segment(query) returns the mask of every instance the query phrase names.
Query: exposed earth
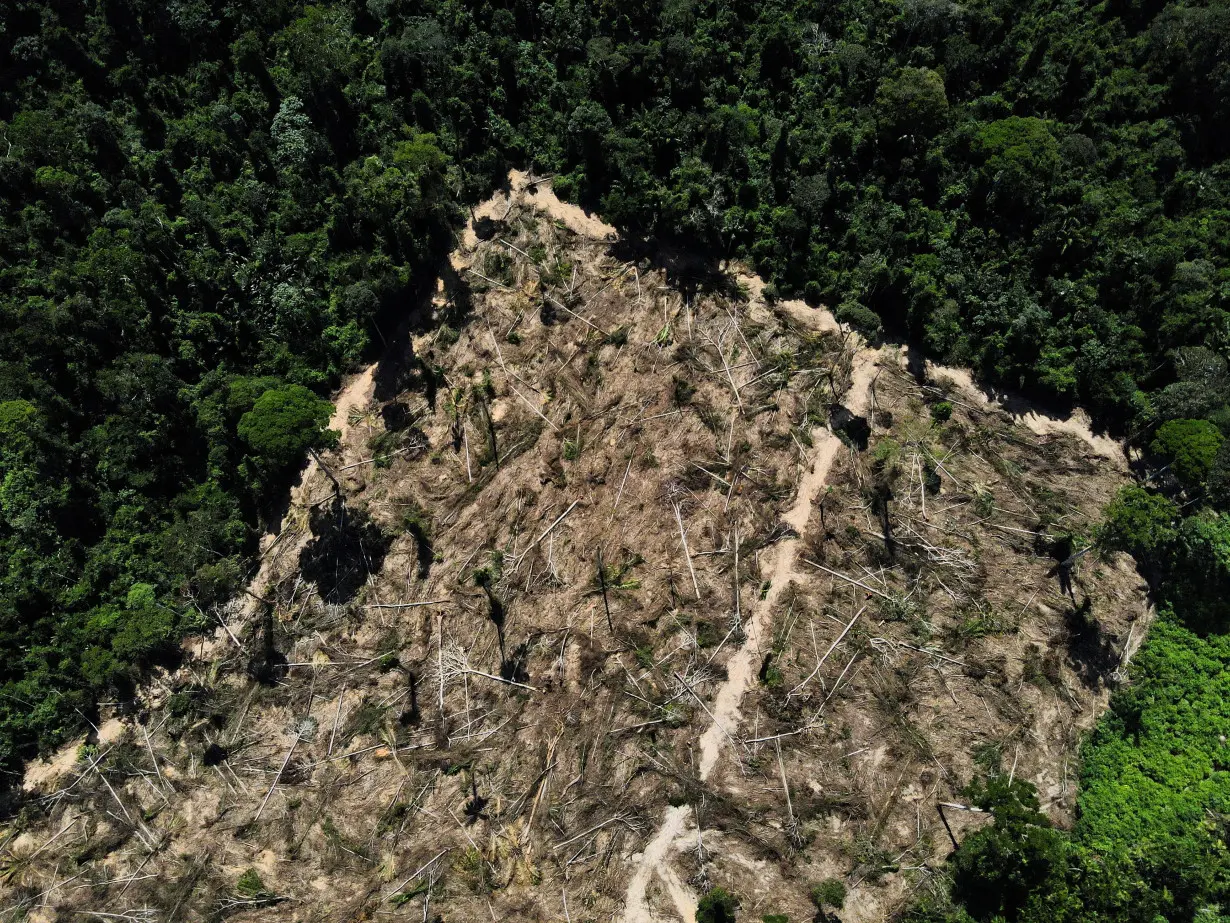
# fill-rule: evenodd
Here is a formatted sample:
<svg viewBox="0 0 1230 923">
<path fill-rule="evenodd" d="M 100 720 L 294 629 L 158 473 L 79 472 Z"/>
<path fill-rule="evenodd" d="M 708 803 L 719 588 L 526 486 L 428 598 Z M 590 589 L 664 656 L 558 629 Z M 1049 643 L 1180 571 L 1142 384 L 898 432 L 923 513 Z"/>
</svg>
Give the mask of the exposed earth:
<svg viewBox="0 0 1230 923">
<path fill-rule="evenodd" d="M 413 307 L 384 359 L 351 379 L 335 400 L 339 448 L 310 463 L 262 545 L 261 563 L 245 597 L 208 616 L 218 629 L 185 643 L 182 666 L 152 678 L 138 712 L 112 715 L 96 734 L 26 773 L 30 803 L 4 836 L 3 909 L 15 918 L 284 921 L 430 920 L 692 921 L 700 894 L 717 884 L 738 895 L 747 914 L 810 919 L 809 886 L 828 877 L 846 883 L 845 923 L 883 920 L 924 886 L 952 847 L 937 805 L 956 836 L 984 817 L 961 809 L 962 789 L 982 766 L 1001 765 L 1036 784 L 1047 812 L 1061 824 L 1072 816 L 1076 747 L 1126 673 L 1152 613 L 1131 560 L 1079 557 L 1102 505 L 1129 476 L 1121 448 L 1076 416 L 1057 420 L 1009 396 L 985 394 L 966 373 L 913 362 L 904 346 L 867 346 L 820 308 L 766 300 L 762 284 L 737 267 L 637 258 L 600 219 L 557 200 L 547 183 L 514 172 L 506 190 L 478 209 L 432 303 Z"/>
</svg>

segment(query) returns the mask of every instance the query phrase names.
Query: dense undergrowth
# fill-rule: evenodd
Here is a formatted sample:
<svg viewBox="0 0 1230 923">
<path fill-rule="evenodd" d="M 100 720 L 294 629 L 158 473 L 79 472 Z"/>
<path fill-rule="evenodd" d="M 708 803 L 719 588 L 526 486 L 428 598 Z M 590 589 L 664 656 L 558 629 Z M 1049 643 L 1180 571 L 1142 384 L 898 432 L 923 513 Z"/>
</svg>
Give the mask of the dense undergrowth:
<svg viewBox="0 0 1230 923">
<path fill-rule="evenodd" d="M 121 699 L 137 675 L 243 583 L 260 517 L 307 446 L 285 436 L 286 421 L 319 421 L 311 400 L 379 346 L 434 275 L 460 215 L 514 163 L 530 164 L 634 237 L 656 237 L 751 261 L 781 291 L 831 303 L 844 320 L 920 340 L 937 359 L 971 365 L 988 381 L 1059 403 L 1081 402 L 1144 448 L 1151 478 L 1112 510 L 1104 542 L 1134 552 L 1167 609 L 1085 754 L 1080 820 L 1071 837 L 1044 826 L 1021 804 L 1032 796 L 992 780 L 987 802 L 1001 804 L 999 825 L 968 840 L 955 861 L 956 896 L 977 919 L 1190 919 L 1218 914 L 1230 870 L 1222 841 L 1226 786 L 1221 683 L 1230 558 L 1227 370 L 1230 10 L 1224 2 L 1106 2 L 699 3 L 274 2 L 207 0 L 12 0 L 0 15 L 0 363 L 0 761 L 13 779 L 23 759 L 76 733 L 102 698 Z"/>
<path fill-rule="evenodd" d="M 1133 685 L 1119 694 L 1083 750 L 1077 825 L 1069 832 L 1054 828 L 1040 811 L 1034 788 L 999 771 L 970 787 L 975 804 L 995 812 L 994 824 L 964 839 L 950 862 L 952 889 L 941 888 L 900 919 L 923 923 L 983 921 L 1137 921 L 1220 920 L 1230 881 L 1230 859 L 1225 842 L 1230 793 L 1226 741 L 1230 723 L 1226 675 L 1230 662 L 1230 644 L 1224 635 L 1199 637 L 1164 612 L 1133 665 Z"/>
</svg>

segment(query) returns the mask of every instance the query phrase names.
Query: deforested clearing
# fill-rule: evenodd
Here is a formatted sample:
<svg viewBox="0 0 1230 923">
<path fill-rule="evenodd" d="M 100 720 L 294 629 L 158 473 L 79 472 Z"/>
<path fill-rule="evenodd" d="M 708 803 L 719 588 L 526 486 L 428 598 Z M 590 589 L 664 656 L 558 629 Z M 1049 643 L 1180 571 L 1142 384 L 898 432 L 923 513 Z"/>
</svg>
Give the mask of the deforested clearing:
<svg viewBox="0 0 1230 923">
<path fill-rule="evenodd" d="M 1087 551 L 1097 513 L 1129 475 L 1074 419 L 1055 424 L 987 398 L 958 374 L 914 363 L 905 347 L 870 348 L 819 309 L 770 302 L 734 267 L 632 253 L 596 217 L 566 211 L 545 184 L 520 174 L 477 215 L 430 305 L 413 306 L 384 359 L 348 387 L 333 422 L 344 438 L 304 473 L 245 600 L 204 614 L 218 630 L 186 643 L 183 666 L 154 676 L 124 730 L 26 781 L 38 790 L 4 846 L 4 908 L 32 920 L 76 919 L 83 914 L 154 920 L 542 920 L 683 919 L 711 886 L 740 894 L 745 914 L 811 918 L 810 886 L 834 877 L 848 888 L 842 920 L 884 920 L 927 883 L 962 831 L 983 822 L 959 794 L 981 766 L 1033 781 L 1047 814 L 1066 823 L 1075 803 L 1075 751 L 1143 637 L 1150 609 L 1131 560 Z"/>
</svg>

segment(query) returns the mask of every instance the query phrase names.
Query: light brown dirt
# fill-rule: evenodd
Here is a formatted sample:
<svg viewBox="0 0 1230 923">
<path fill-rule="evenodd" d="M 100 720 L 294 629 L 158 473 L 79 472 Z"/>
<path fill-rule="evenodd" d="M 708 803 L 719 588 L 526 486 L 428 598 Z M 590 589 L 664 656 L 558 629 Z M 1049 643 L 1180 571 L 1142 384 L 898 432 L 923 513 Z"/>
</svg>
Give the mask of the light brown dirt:
<svg viewBox="0 0 1230 923">
<path fill-rule="evenodd" d="M 125 724 L 116 718 L 110 718 L 102 723 L 92 735 L 83 736 L 67 745 L 49 757 L 30 764 L 26 767 L 22 786 L 25 791 L 29 792 L 50 790 L 58 782 L 78 765 L 82 748 L 91 738 L 95 739 L 97 749 L 104 750 L 116 743 L 125 731 Z"/>
<path fill-rule="evenodd" d="M 1089 414 L 1081 408 L 1076 408 L 1066 417 L 1055 415 L 1018 397 L 996 392 L 980 386 L 968 370 L 942 366 L 926 361 L 927 374 L 930 379 L 948 383 L 955 387 L 963 398 L 977 402 L 984 406 L 995 403 L 1007 411 L 1017 425 L 1023 426 L 1039 436 L 1070 435 L 1082 441 L 1093 451 L 1122 470 L 1127 470 L 1127 458 L 1123 444 L 1106 434 L 1094 432 Z"/>
<path fill-rule="evenodd" d="M 701 891 L 717 883 L 738 892 L 751 919 L 774 912 L 805 920 L 809 882 L 836 874 L 850 885 L 852 917 L 883 920 L 942 858 L 933 802 L 958 798 L 979 746 L 994 743 L 1040 791 L 1058 821 L 1069 816 L 1075 789 L 1067 761 L 1106 699 L 1106 670 L 1073 660 L 1070 616 L 1031 533 L 1083 530 L 1124 475 L 1083 438 L 1052 429 L 1041 435 L 935 370 L 926 386 L 961 401 L 950 424 L 931 425 L 926 404 L 938 397 L 907 376 L 901 351 L 864 349 L 826 312 L 798 303 L 764 304 L 757 279 L 621 262 L 609 247 L 609 228 L 514 174 L 509 189 L 477 211 L 497 228 L 490 240 L 468 235 L 413 347 L 347 382 L 334 417 L 342 445 L 324 459 L 342 482 L 349 525 L 372 521 L 350 551 L 328 544 L 328 479 L 309 465 L 253 587 L 266 600 L 286 672 L 262 686 L 247 676 L 248 660 L 261 650 L 264 608 L 253 601 L 220 614 L 238 638 L 186 646 L 186 665 L 150 692 L 153 760 L 141 734 L 130 733 L 72 790 L 32 804 L 17 852 L 77 824 L 13 874 L 5 903 L 44 902 L 58 914 L 150 908 L 184 921 L 352 921 L 387 914 L 458 920 L 561 920 L 564 894 L 572 921 L 692 919 Z M 1123 561 L 1088 562 L 1075 577 L 1111 654 L 1139 642 L 1148 613 L 1133 573 Z M 825 424 L 838 397 L 871 425 L 867 451 L 848 448 Z M 886 476 L 900 558 L 886 561 L 870 492 Z M 236 880 L 251 867 L 280 904 L 236 904 Z M 923 496 L 917 457 L 928 452 L 943 463 L 940 494 Z M 789 830 L 773 736 L 778 734 L 796 825 Z M 378 438 L 405 450 L 381 467 L 367 462 Z M 879 590 L 887 600 L 815 569 L 816 561 Z M 607 567 L 609 627 L 595 561 L 600 547 Z M 381 412 L 399 409 L 408 423 L 387 434 Z M 837 643 L 857 604 L 867 612 Z M 204 765 L 211 744 L 222 747 L 221 763 Z"/>
<path fill-rule="evenodd" d="M 523 206 L 536 210 L 563 224 L 576 235 L 595 240 L 615 239 L 616 229 L 574 204 L 560 200 L 550 185 L 550 178 L 536 179 L 527 171 L 511 170 L 508 179 L 508 192 L 500 192 L 474 209 L 473 219 L 503 220 L 515 206 Z M 454 257 L 454 266 L 459 266 L 465 252 L 477 248 L 478 241 L 473 221 L 463 230 L 462 248 Z"/>
<path fill-rule="evenodd" d="M 773 564 L 761 576 L 770 583 L 768 592 L 756 606 L 747 627 L 745 644 L 727 662 L 727 679 L 718 689 L 710 709 L 710 722 L 699 743 L 700 755 L 698 777 L 702 783 L 708 779 L 722 754 L 740 732 L 743 718 L 739 708 L 745 694 L 752 685 L 767 648 L 763 637 L 784 589 L 802 576 L 797 569 L 798 538 L 787 538 L 776 545 Z M 687 807 L 670 807 L 657 834 L 636 862 L 625 903 L 624 923 L 652 923 L 653 916 L 645 899 L 645 888 L 654 873 L 666 884 L 682 921 L 689 921 L 695 917 L 696 897 L 684 889 L 668 864 L 673 847 L 687 829 Z M 781 519 L 792 529 L 801 534 L 810 518 L 814 499 L 826 485 L 829 470 L 843 443 L 827 429 L 816 427 L 812 433 L 814 447 L 807 460 L 808 465 L 798 486 L 794 503 Z M 858 417 L 866 413 L 879 350 L 861 349 L 855 355 L 849 391 L 844 396 L 847 408 Z M 835 324 L 828 313 L 805 308 L 788 311 L 819 330 L 834 330 Z"/>
</svg>

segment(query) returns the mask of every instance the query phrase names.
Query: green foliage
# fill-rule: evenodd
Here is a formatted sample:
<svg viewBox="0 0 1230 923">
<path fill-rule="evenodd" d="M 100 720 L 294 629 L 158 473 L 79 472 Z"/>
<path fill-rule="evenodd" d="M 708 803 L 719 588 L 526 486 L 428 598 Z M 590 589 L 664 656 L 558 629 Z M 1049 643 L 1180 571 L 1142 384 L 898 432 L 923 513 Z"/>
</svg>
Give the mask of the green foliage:
<svg viewBox="0 0 1230 923">
<path fill-rule="evenodd" d="M 936 71 L 925 68 L 904 67 L 896 75 L 881 82 L 876 95 L 876 105 L 884 130 L 892 137 L 917 133 L 930 136 L 941 132 L 949 109 L 943 78 Z"/>
<path fill-rule="evenodd" d="M 1013 116 L 981 126 L 974 137 L 973 147 L 984 159 L 981 178 L 993 192 L 994 197 L 1006 199 L 1005 204 L 1026 210 L 1040 204 L 1035 197 L 1043 196 L 1060 169 L 1061 163 L 1058 143 L 1048 122 L 1039 118 Z"/>
<path fill-rule="evenodd" d="M 237 895 L 246 900 L 258 900 L 269 896 L 258 872 L 253 868 L 248 868 L 238 879 L 235 890 Z"/>
<path fill-rule="evenodd" d="M 1036 796 L 1028 783 L 996 775 L 972 786 L 969 795 L 979 807 L 994 812 L 994 824 L 967 837 L 951 862 L 954 895 L 976 921 L 1027 919 L 1050 902 L 1054 903 L 1066 892 L 1067 842 L 1062 832 L 1052 829 L 1048 820 L 1039 811 Z"/>
<path fill-rule="evenodd" d="M 20 759 L 69 738 L 100 701 L 123 697 L 147 660 L 173 652 L 179 634 L 238 589 L 254 546 L 258 512 L 280 490 L 327 417 L 317 397 L 369 354 L 379 314 L 405 298 L 448 249 L 459 201 L 499 173 L 453 129 L 465 123 L 486 134 L 488 110 L 480 92 L 442 112 L 424 95 L 391 103 L 381 83 L 382 46 L 359 4 L 180 4 L 170 9 L 87 0 L 66 6 L 31 0 L 4 17 L 4 79 L 0 86 L 0 491 L 0 765 L 9 780 Z M 437 102 L 456 96 L 457 77 L 433 67 L 412 77 Z M 410 28 L 397 13 L 385 25 L 391 38 Z M 290 399 L 274 409 L 271 389 Z"/>
<path fill-rule="evenodd" d="M 844 882 L 835 878 L 830 878 L 813 885 L 810 891 L 810 898 L 817 908 L 822 910 L 828 908 L 839 910 L 844 904 L 847 892 Z"/>
<path fill-rule="evenodd" d="M 336 442 L 337 432 L 324 429 L 332 415 L 332 405 L 299 384 L 266 390 L 238 422 L 238 434 L 254 452 L 261 462 L 275 469 L 284 469 L 301 463 L 307 449 L 317 449 Z"/>
<path fill-rule="evenodd" d="M 931 418 L 936 423 L 941 424 L 950 421 L 953 411 L 953 407 L 951 403 L 947 401 L 940 401 L 931 405 L 929 409 Z"/>
<path fill-rule="evenodd" d="M 1105 511 L 1104 520 L 1098 531 L 1098 541 L 1104 548 L 1131 553 L 1153 583 L 1159 595 L 1173 605 L 1180 618 L 1197 631 L 1223 630 L 1230 622 L 1230 515 L 1205 508 L 1183 518 L 1174 501 L 1137 486 L 1129 486 L 1121 489 Z"/>
<path fill-rule="evenodd" d="M 1104 512 L 1103 522 L 1098 533 L 1098 540 L 1106 548 L 1130 553 L 1142 564 L 1156 566 L 1175 540 L 1179 511 L 1177 505 L 1165 497 L 1151 492 L 1139 486 L 1132 485 L 1121 488 Z"/>
<path fill-rule="evenodd" d="M 872 453 L 873 460 L 878 469 L 882 470 L 891 468 L 899 459 L 901 451 L 899 443 L 890 437 L 885 436 L 878 440 Z"/>
<path fill-rule="evenodd" d="M 1187 490 L 1179 504 L 1165 476 L 1118 495 L 1098 539 L 1133 554 L 1171 610 L 1132 666 L 1135 682 L 1087 748 L 1080 826 L 1061 850 L 1056 830 L 1004 810 L 958 863 L 978 912 L 1051 920 L 1192 920 L 1227 905 L 1219 684 L 1230 584 L 1230 499 L 1230 377 L 1225 360 L 1230 262 L 1230 73 L 1222 2 L 947 4 L 518 4 L 514 10 L 467 0 L 163 4 L 24 0 L 4 19 L 0 92 L 0 698 L 0 769 L 70 737 L 97 701 L 112 700 L 195 619 L 242 584 L 259 517 L 308 449 L 325 444 L 323 395 L 372 351 L 385 316 L 431 284 L 465 205 L 482 198 L 513 164 L 555 176 L 555 191 L 598 209 L 624 232 L 686 242 L 753 265 L 767 280 L 766 295 L 833 305 L 843 324 L 911 338 L 938 360 L 972 366 L 986 382 L 1058 404 L 1080 403 L 1109 425 L 1155 434 L 1154 452 Z M 317 576 L 326 583 L 334 553 L 381 540 L 376 529 L 318 521 L 313 542 Z M 441 348 L 462 335 L 460 317 L 436 332 Z M 431 555 L 427 528 L 416 534 L 421 570 Z M 679 406 L 695 398 L 684 381 L 672 393 Z M 480 579 L 499 581 L 496 559 Z"/>
<path fill-rule="evenodd" d="M 842 302 L 835 312 L 838 320 L 872 337 L 878 335 L 882 330 L 883 325 L 880 316 L 872 309 L 854 300 Z"/>
<path fill-rule="evenodd" d="M 644 559 L 640 554 L 630 553 L 626 551 L 619 562 L 615 563 L 604 562 L 601 580 L 596 574 L 592 584 L 592 592 L 601 592 L 603 583 L 609 592 L 629 591 L 641 588 L 641 580 L 631 575 L 634 569 L 644 563 Z"/>
<path fill-rule="evenodd" d="M 1142 859 L 1156 850 L 1184 843 L 1188 851 L 1207 853 L 1226 872 L 1230 872 L 1230 859 L 1221 843 L 1220 813 L 1230 801 L 1230 775 L 1223 769 L 1230 726 L 1230 636 L 1198 637 L 1163 613 L 1133 663 L 1134 684 L 1114 696 L 1110 717 L 1101 724 L 1086 750 L 1082 773 L 1081 817 L 1077 832 L 1092 845 L 1103 848 L 1127 844 Z"/>
<path fill-rule="evenodd" d="M 720 887 L 714 887 L 703 895 L 698 904 L 696 915 L 696 923 L 735 923 L 739 901 L 732 894 Z"/>
<path fill-rule="evenodd" d="M 1134 684 L 1112 697 L 1111 710 L 1084 748 L 1077 824 L 1070 834 L 1051 828 L 1039 811 L 1032 787 L 1018 781 L 1009 786 L 998 775 L 969 792 L 977 804 L 995 812 L 995 824 L 965 838 L 952 861 L 953 895 L 962 910 L 915 917 L 932 920 L 1016 920 L 1028 923 L 1093 923 L 1103 921 L 1201 920 L 1230 898 L 1230 853 L 1225 844 L 1226 805 L 1230 803 L 1230 775 L 1223 770 L 1229 721 L 1230 637 L 1196 635 L 1163 610 L 1133 664 Z"/>
<path fill-rule="evenodd" d="M 1210 471 L 1224 438 L 1215 425 L 1206 420 L 1184 419 L 1168 421 L 1159 427 L 1151 444 L 1151 450 L 1168 464 L 1177 478 L 1186 485 L 1198 486 L 1204 482 Z"/>
<path fill-rule="evenodd" d="M 1206 509 L 1183 519 L 1171 552 L 1167 577 L 1161 589 L 1164 597 L 1170 600 L 1186 624 L 1201 632 L 1226 630 L 1230 623 L 1230 514 L 1214 512 Z"/>
</svg>

